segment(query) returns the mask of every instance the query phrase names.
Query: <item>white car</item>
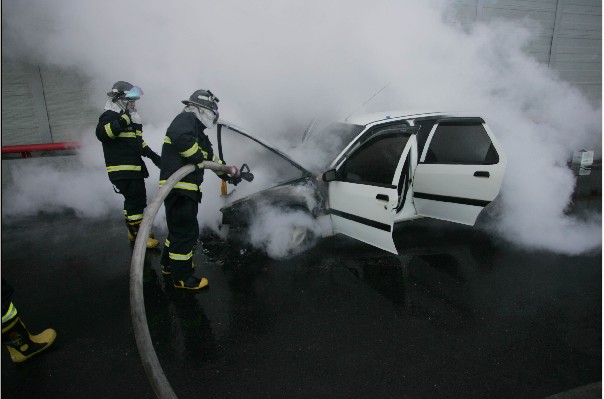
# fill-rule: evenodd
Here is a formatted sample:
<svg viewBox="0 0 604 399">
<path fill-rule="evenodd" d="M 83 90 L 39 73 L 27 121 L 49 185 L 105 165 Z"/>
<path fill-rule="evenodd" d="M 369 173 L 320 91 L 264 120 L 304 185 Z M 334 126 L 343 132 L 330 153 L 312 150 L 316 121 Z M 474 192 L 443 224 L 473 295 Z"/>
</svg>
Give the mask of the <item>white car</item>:
<svg viewBox="0 0 604 399">
<path fill-rule="evenodd" d="M 500 190 L 507 162 L 503 149 L 482 117 L 469 117 L 440 112 L 417 113 L 390 112 L 355 116 L 331 125 L 315 137 L 321 151 L 332 156 L 329 163 L 317 172 L 312 173 L 274 148 L 229 123 L 223 122 L 219 125 L 218 146 L 222 154 L 227 131 L 242 135 L 259 143 L 275 155 L 281 161 L 248 162 L 256 177 L 278 170 L 282 172 L 286 169 L 281 163 L 288 163 L 293 172 L 289 172 L 288 178 L 276 185 L 232 202 L 222 208 L 223 224 L 240 231 L 248 227 L 255 217 L 268 214 L 259 211 L 259 207 L 268 205 L 284 211 L 303 212 L 322 226 L 321 235 L 326 236 L 341 233 L 392 253 L 397 253 L 392 236 L 394 224 L 421 217 L 430 217 L 473 226 L 482 209 L 496 198 Z M 315 231 L 307 226 L 291 226 L 293 245 L 301 245 Z"/>
</svg>

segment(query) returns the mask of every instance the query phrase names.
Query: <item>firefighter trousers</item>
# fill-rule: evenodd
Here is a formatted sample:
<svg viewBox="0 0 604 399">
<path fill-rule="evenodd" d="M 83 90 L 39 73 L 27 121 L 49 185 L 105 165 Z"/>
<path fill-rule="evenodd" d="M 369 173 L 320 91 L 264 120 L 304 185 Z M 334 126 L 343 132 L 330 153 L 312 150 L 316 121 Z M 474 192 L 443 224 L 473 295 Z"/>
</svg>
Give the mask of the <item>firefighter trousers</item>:
<svg viewBox="0 0 604 399">
<path fill-rule="evenodd" d="M 171 192 L 164 201 L 168 231 L 168 235 L 162 252 L 161 261 L 162 266 L 170 266 L 173 281 L 186 280 L 193 272 L 192 264 L 193 250 L 199 237 L 199 227 L 197 219 L 198 206 L 198 202 L 186 196 Z"/>
<path fill-rule="evenodd" d="M 13 289 L 11 285 L 3 278 L 2 279 L 1 293 L 2 297 L 1 303 L 2 311 L 2 315 L 4 318 L 7 314 L 12 303 L 11 302 L 12 295 L 14 290 Z"/>
<path fill-rule="evenodd" d="M 142 222 L 144 211 L 146 207 L 146 192 L 144 179 L 131 179 L 117 180 L 113 182 L 118 192 L 124 196 L 124 213 L 127 223 L 131 225 L 136 225 Z"/>
</svg>

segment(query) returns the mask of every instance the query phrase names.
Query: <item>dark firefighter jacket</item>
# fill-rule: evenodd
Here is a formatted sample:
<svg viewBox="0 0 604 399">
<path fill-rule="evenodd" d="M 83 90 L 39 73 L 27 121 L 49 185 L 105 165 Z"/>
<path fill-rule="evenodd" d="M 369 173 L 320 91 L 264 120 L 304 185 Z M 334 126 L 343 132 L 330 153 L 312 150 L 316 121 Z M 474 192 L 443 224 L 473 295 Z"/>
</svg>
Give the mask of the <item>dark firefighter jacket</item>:
<svg viewBox="0 0 604 399">
<path fill-rule="evenodd" d="M 162 149 L 162 158 L 160 176 L 160 188 L 164 183 L 176 171 L 187 164 L 198 164 L 205 160 L 213 161 L 221 164 L 225 163 L 214 155 L 212 145 L 208 137 L 204 132 L 205 127 L 192 112 L 183 112 L 176 116 L 167 130 Z M 201 203 L 201 185 L 204 175 L 204 169 L 198 169 L 183 177 L 173 188 L 172 193 L 177 193 L 186 196 Z M 224 180 L 229 179 L 226 174 L 216 173 Z"/>
<path fill-rule="evenodd" d="M 138 124 L 132 123 L 124 129 L 120 125 L 119 120 L 122 114 L 111 110 L 106 110 L 99 118 L 99 122 L 96 129 L 96 136 L 102 142 L 105 162 L 110 181 L 114 181 L 126 179 L 138 179 L 148 177 L 148 172 L 146 166 L 141 157 L 144 156 L 150 158 L 155 164 L 159 166 L 160 157 L 143 141 L 142 134 L 142 125 Z"/>
</svg>

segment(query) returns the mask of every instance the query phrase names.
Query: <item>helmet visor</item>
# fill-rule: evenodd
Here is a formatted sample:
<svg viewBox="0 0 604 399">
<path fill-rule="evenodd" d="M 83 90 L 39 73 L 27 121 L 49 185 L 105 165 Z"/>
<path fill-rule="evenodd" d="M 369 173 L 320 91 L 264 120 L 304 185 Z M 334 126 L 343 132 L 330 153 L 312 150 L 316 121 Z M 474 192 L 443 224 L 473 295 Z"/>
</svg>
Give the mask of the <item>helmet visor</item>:
<svg viewBox="0 0 604 399">
<path fill-rule="evenodd" d="M 130 90 L 126 92 L 124 98 L 129 101 L 134 101 L 140 99 L 140 98 L 144 93 L 142 89 L 139 87 L 135 86 L 130 89 Z"/>
</svg>

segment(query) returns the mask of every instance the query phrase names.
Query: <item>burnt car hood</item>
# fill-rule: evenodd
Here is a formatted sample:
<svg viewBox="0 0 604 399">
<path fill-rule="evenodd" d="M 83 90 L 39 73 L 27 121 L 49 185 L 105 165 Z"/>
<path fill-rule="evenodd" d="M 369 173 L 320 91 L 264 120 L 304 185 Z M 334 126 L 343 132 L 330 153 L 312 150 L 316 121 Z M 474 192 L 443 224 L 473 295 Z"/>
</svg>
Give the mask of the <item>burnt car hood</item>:
<svg viewBox="0 0 604 399">
<path fill-rule="evenodd" d="M 278 209 L 287 210 L 302 210 L 310 214 L 315 217 L 321 214 L 325 211 L 325 197 L 317 180 L 314 176 L 307 176 L 302 178 L 282 183 L 276 186 L 262 190 L 232 202 L 220 209 L 223 215 L 223 224 L 227 224 L 233 226 L 243 226 L 247 224 L 255 214 L 260 207 L 267 206 Z"/>
<path fill-rule="evenodd" d="M 285 181 L 271 187 L 261 190 L 229 203 L 219 210 L 223 213 L 223 224 L 236 225 L 243 225 L 252 215 L 258 206 L 267 205 L 280 208 L 293 208 L 304 209 L 316 216 L 325 208 L 321 187 L 316 176 L 277 148 L 253 136 L 241 128 L 227 121 L 220 120 L 217 126 L 218 151 L 222 160 L 222 129 L 226 128 L 243 136 L 259 144 L 267 150 L 279 156 L 300 171 L 301 177 Z"/>
</svg>

